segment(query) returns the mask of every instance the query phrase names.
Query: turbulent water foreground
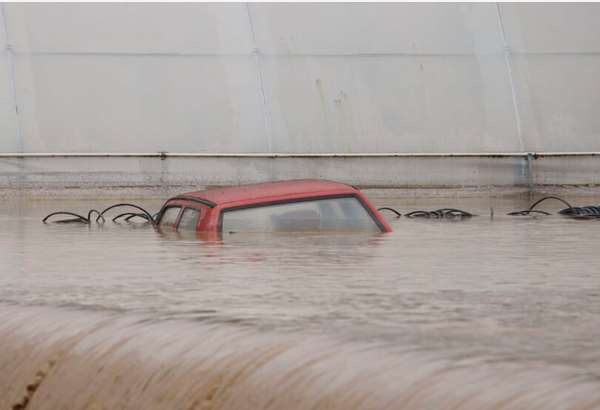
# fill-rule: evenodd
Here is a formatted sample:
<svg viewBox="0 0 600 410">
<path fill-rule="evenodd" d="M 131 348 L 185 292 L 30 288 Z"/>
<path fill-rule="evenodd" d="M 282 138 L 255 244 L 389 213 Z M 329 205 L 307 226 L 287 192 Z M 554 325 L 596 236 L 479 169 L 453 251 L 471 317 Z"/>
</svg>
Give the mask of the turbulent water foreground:
<svg viewBox="0 0 600 410">
<path fill-rule="evenodd" d="M 497 360 L 469 359 L 449 361 L 420 351 L 399 350 L 391 346 L 342 342 L 335 339 L 284 334 L 256 333 L 252 330 L 224 325 L 207 325 L 181 320 L 153 321 L 141 317 L 40 307 L 2 305 L 0 312 L 0 408 L 5 409 L 265 409 L 587 409 L 600 408 L 600 379 L 573 374 L 569 368 L 532 362 L 506 363 Z"/>
</svg>

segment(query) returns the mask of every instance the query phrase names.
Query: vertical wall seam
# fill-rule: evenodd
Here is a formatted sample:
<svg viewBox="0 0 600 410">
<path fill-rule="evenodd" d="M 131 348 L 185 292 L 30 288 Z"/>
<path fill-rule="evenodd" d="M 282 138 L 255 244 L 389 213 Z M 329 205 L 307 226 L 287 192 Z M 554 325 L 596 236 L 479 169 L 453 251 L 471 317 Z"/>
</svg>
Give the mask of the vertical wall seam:
<svg viewBox="0 0 600 410">
<path fill-rule="evenodd" d="M 16 82 L 16 72 L 14 58 L 14 52 L 10 43 L 8 27 L 5 9 L 5 5 L 2 1 L 0 4 L 0 13 L 4 30 L 4 35 L 6 43 L 6 47 L 5 50 L 7 57 L 9 69 L 9 79 L 11 90 L 11 95 L 15 113 L 15 122 L 17 141 L 17 146 L 18 152 L 24 152 L 24 147 L 20 124 L 20 116 L 18 104 Z"/>
<path fill-rule="evenodd" d="M 525 148 L 523 138 L 521 120 L 518 102 L 511 63 L 511 50 L 506 38 L 502 15 L 500 5 L 499 3 L 495 3 L 496 7 L 498 24 L 503 45 L 503 53 L 510 86 L 514 113 L 518 139 L 521 152 L 525 152 Z"/>
<path fill-rule="evenodd" d="M 253 50 L 253 54 L 258 75 L 259 87 L 262 101 L 261 102 L 261 108 L 267 141 L 267 149 L 269 153 L 273 152 L 271 130 L 268 111 L 266 94 L 264 88 L 264 82 L 261 61 L 261 53 L 257 44 L 255 31 L 249 3 L 245 3 L 251 35 Z"/>
</svg>

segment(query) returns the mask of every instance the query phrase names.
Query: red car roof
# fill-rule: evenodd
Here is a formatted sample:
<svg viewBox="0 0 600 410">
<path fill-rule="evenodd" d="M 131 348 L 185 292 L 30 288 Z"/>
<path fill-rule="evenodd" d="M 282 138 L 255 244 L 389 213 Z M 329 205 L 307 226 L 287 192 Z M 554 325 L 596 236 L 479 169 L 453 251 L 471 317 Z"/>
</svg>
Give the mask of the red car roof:
<svg viewBox="0 0 600 410">
<path fill-rule="evenodd" d="M 268 199 L 268 198 L 302 194 L 307 196 L 336 195 L 352 194 L 357 192 L 356 188 L 345 184 L 324 180 L 296 180 L 254 184 L 235 187 L 230 187 L 185 193 L 184 196 L 193 197 L 212 202 L 218 205 L 249 200 L 253 202 L 260 199 Z"/>
</svg>

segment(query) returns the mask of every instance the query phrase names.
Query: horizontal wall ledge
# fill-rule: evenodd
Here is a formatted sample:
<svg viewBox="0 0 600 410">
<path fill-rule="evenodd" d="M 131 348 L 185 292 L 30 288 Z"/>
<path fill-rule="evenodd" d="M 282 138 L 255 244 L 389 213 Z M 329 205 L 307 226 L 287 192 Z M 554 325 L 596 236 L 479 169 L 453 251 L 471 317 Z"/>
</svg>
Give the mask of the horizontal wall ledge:
<svg viewBox="0 0 600 410">
<path fill-rule="evenodd" d="M 571 57 L 582 56 L 600 56 L 600 51 L 579 51 L 563 50 L 551 51 L 504 49 L 500 48 L 461 53 L 451 52 L 361 52 L 318 53 L 286 52 L 275 53 L 258 50 L 238 53 L 214 52 L 155 51 L 147 52 L 133 50 L 129 51 L 105 51 L 83 50 L 41 50 L 19 49 L 7 44 L 1 51 L 10 52 L 18 56 L 33 57 L 39 56 L 68 57 L 88 56 L 99 57 L 139 58 L 148 57 L 183 58 L 189 57 L 198 58 L 242 58 L 256 56 L 272 59 L 317 58 L 387 58 L 392 57 L 425 58 L 430 57 L 437 58 L 460 57 L 473 58 L 496 56 L 504 56 L 507 51 L 510 55 L 538 57 L 543 56 L 567 56 Z"/>
<path fill-rule="evenodd" d="M 558 157 L 591 157 L 600 156 L 600 152 L 593 151 L 591 152 L 513 152 L 455 153 L 187 153 L 153 152 L 123 153 L 102 152 L 94 153 L 88 152 L 58 153 L 0 153 L 0 158 L 117 158 L 193 158 L 526 158 L 531 157 L 535 158 Z"/>
</svg>

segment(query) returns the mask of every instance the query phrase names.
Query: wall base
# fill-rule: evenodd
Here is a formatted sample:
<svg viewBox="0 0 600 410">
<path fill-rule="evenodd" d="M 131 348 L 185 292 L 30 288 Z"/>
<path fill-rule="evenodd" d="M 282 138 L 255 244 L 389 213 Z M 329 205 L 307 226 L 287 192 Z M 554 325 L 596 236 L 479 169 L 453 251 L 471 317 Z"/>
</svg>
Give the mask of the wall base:
<svg viewBox="0 0 600 410">
<path fill-rule="evenodd" d="M 65 195 L 69 192 L 89 192 L 96 195 L 110 196 L 119 191 L 142 196 L 152 193 L 162 196 L 171 192 L 179 192 L 213 186 L 223 186 L 279 180 L 306 178 L 330 179 L 358 186 L 364 189 L 393 190 L 406 194 L 421 191 L 436 195 L 454 195 L 457 191 L 465 195 L 508 195 L 532 192 L 557 192 L 562 190 L 597 191 L 600 186 L 600 156 L 580 157 L 561 156 L 532 159 L 517 157 L 372 157 L 366 156 L 312 157 L 167 157 L 46 157 L 0 158 L 0 194 L 5 196 L 18 191 L 41 196 Z"/>
</svg>

